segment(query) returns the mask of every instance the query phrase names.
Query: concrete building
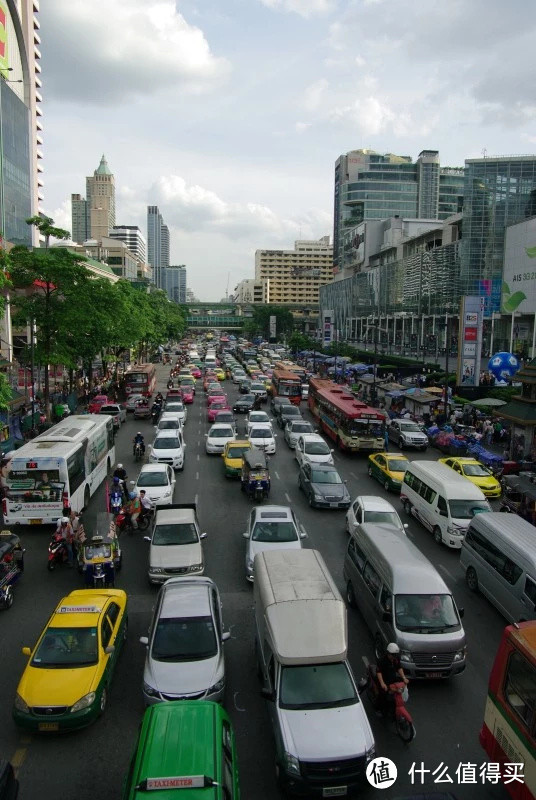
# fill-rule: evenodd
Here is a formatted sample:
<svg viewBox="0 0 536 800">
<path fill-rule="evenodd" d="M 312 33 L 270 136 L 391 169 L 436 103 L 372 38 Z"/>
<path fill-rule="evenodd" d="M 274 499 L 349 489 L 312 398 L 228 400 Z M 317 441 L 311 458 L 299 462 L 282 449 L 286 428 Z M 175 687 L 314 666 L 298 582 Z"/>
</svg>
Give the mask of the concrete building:
<svg viewBox="0 0 536 800">
<path fill-rule="evenodd" d="M 443 219 L 461 211 L 463 202 L 464 169 L 441 168 L 438 151 L 422 150 L 414 164 L 411 157 L 392 154 L 379 154 L 373 151 L 360 149 L 340 156 L 335 163 L 334 192 L 334 227 L 333 244 L 335 273 L 341 269 L 340 256 L 345 232 L 366 220 L 377 219 L 386 219 L 397 216 L 404 218 Z"/>
<path fill-rule="evenodd" d="M 168 226 L 165 224 L 157 206 L 147 206 L 147 260 L 153 270 L 153 281 L 158 288 L 164 288 L 162 269 L 169 266 L 170 254 L 170 239 Z"/>
<path fill-rule="evenodd" d="M 145 263 L 147 260 L 147 245 L 146 240 L 138 226 L 132 225 L 118 225 L 113 227 L 109 234 L 110 238 L 117 239 L 125 243 L 130 252 L 134 253 L 141 262 Z"/>
<path fill-rule="evenodd" d="M 233 302 L 240 303 L 260 303 L 264 302 L 264 286 L 263 282 L 252 279 L 246 279 L 239 282 L 235 288 L 235 292 L 233 298 Z"/>
<path fill-rule="evenodd" d="M 138 259 L 136 255 L 129 250 L 124 242 L 110 237 L 103 237 L 99 240 L 90 239 L 82 244 L 71 242 L 60 242 L 55 246 L 64 246 L 93 260 L 108 265 L 116 276 L 131 281 L 138 281 L 138 274 L 143 271 L 146 265 Z"/>
<path fill-rule="evenodd" d="M 81 244 L 90 238 L 90 226 L 87 201 L 79 194 L 72 193 L 71 196 L 71 204 L 72 226 L 71 236 L 73 241 Z"/>
<path fill-rule="evenodd" d="M 306 305 L 318 304 L 319 287 L 332 281 L 333 277 L 332 270 L 333 251 L 328 235 L 317 241 L 296 241 L 294 250 L 257 250 L 255 254 L 255 282 L 263 284 L 263 302 L 276 304 L 281 303 L 302 303 Z"/>
<path fill-rule="evenodd" d="M 181 304 L 186 304 L 187 280 L 187 271 L 185 265 L 170 265 L 172 266 L 163 267 L 161 272 L 162 278 L 162 288 L 167 294 L 170 301 Z"/>
<path fill-rule="evenodd" d="M 194 303 L 198 302 L 198 301 L 192 289 L 191 289 L 187 287 L 186 292 L 186 303 Z"/>
<path fill-rule="evenodd" d="M 90 239 L 100 240 L 104 237 L 108 237 L 115 224 L 115 179 L 108 166 L 105 156 L 103 154 L 99 165 L 92 176 L 86 176 L 86 199 L 82 198 L 80 194 L 71 194 L 72 230 L 72 239 L 80 244 Z"/>
</svg>

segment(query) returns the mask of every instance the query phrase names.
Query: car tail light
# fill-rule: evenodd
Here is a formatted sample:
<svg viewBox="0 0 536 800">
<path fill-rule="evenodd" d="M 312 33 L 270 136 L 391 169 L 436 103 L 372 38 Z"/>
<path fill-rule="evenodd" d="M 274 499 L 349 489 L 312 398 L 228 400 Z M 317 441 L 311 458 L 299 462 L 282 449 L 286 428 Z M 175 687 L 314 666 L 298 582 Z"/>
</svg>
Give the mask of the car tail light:
<svg viewBox="0 0 536 800">
<path fill-rule="evenodd" d="M 4 518 L 7 514 L 7 498 L 4 498 L 2 501 L 2 512 L 4 516 Z"/>
<path fill-rule="evenodd" d="M 69 497 L 68 492 L 65 492 L 65 490 L 62 494 L 62 501 L 64 509 L 69 507 Z"/>
</svg>

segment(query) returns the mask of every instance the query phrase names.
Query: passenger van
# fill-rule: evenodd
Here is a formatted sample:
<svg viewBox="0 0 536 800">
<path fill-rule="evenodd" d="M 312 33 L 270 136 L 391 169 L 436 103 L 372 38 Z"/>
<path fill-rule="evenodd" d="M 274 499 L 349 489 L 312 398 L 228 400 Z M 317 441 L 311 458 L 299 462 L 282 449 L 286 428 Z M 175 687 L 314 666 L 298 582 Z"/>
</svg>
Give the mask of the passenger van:
<svg viewBox="0 0 536 800">
<path fill-rule="evenodd" d="M 466 663 L 465 633 L 461 621 L 463 609 L 458 610 L 452 594 L 433 565 L 410 540 L 391 527 L 364 523 L 360 526 L 359 535 L 351 534 L 343 569 L 348 604 L 359 609 L 373 637 L 376 658 L 381 659 L 388 643 L 395 642 L 400 648 L 400 659 L 406 675 L 412 678 L 448 678 L 464 671 Z"/>
<path fill-rule="evenodd" d="M 443 543 L 452 548 L 460 548 L 466 531 L 471 520 L 478 514 L 492 510 L 482 491 L 471 482 L 442 463 L 425 461 L 414 461 L 409 464 L 403 480 L 400 497 L 405 511 L 408 515 L 412 514 L 433 533 L 435 541 L 439 544 Z"/>
<path fill-rule="evenodd" d="M 345 796 L 364 783 L 366 766 L 375 753 L 374 738 L 347 657 L 347 616 L 345 604 L 320 554 L 310 549 L 274 550 L 257 553 L 254 562 L 254 582 L 257 666 L 264 685 L 262 694 L 269 702 L 269 711 L 274 731 L 278 783 L 285 792 L 307 797 Z"/>
<path fill-rule="evenodd" d="M 122 800 L 146 800 L 148 793 L 155 800 L 169 798 L 171 789 L 190 789 L 185 795 L 190 800 L 240 800 L 235 739 L 230 720 L 224 709 L 217 703 L 199 700 L 155 704 L 145 711 L 136 747 L 123 788 Z M 181 791 L 176 796 L 183 796 Z"/>
<path fill-rule="evenodd" d="M 536 619 L 536 528 L 531 524 L 517 515 L 493 512 L 489 514 L 476 516 L 471 522 L 462 545 L 460 557 L 460 564 L 465 574 L 468 587 L 474 591 L 480 590 L 510 623 Z"/>
</svg>

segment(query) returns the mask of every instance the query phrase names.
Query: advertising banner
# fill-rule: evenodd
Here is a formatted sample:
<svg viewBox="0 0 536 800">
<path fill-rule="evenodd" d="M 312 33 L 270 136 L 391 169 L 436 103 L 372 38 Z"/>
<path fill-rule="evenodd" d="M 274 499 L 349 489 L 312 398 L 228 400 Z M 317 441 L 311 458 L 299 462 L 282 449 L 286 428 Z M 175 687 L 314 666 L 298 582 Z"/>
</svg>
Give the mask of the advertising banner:
<svg viewBox="0 0 536 800">
<path fill-rule="evenodd" d="M 322 312 L 322 341 L 324 345 L 330 345 L 333 340 L 333 330 L 334 326 L 333 321 L 333 310 L 327 310 Z"/>
<path fill-rule="evenodd" d="M 276 316 L 274 315 L 270 315 L 269 321 L 270 339 L 271 340 L 275 341 L 276 339 Z"/>
<path fill-rule="evenodd" d="M 536 309 L 536 218 L 535 217 L 507 228 L 506 232 L 501 311 L 510 314 L 514 312 L 529 313 L 534 313 Z"/>
<path fill-rule="evenodd" d="M 460 303 L 460 321 L 459 340 L 461 344 L 458 360 L 457 383 L 469 386 L 479 386 L 482 340 L 483 321 L 486 305 L 486 298 L 482 296 L 463 296 Z"/>
</svg>

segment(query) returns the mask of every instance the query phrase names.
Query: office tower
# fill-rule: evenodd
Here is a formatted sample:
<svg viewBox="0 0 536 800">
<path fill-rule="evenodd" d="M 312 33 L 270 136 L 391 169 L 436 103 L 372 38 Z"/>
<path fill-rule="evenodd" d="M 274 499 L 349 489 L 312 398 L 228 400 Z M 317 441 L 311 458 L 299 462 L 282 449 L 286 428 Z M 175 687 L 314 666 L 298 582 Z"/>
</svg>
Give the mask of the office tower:
<svg viewBox="0 0 536 800">
<path fill-rule="evenodd" d="M 187 271 L 185 265 L 173 265 L 161 268 L 162 282 L 162 289 L 165 290 L 170 301 L 182 304 L 187 303 Z"/>
<path fill-rule="evenodd" d="M 170 238 L 168 226 L 165 224 L 157 206 L 147 206 L 147 255 L 148 263 L 153 267 L 153 282 L 159 288 L 164 289 L 162 269 L 169 266 L 170 254 Z"/>
<path fill-rule="evenodd" d="M 170 260 L 170 235 L 168 226 L 166 224 L 162 224 L 161 231 L 161 268 L 165 269 L 169 266 Z"/>
<path fill-rule="evenodd" d="M 135 254 L 140 261 L 145 263 L 147 259 L 147 251 L 146 240 L 138 226 L 132 225 L 116 225 L 110 232 L 110 238 L 118 239 L 126 244 L 129 251 Z"/>
<path fill-rule="evenodd" d="M 86 198 L 88 206 L 90 238 L 98 240 L 109 235 L 115 224 L 115 179 L 109 168 L 104 155 L 93 175 L 86 178 Z"/>
<path fill-rule="evenodd" d="M 86 199 L 82 198 L 80 194 L 71 194 L 72 230 L 71 237 L 73 241 L 79 244 L 83 244 L 87 240 L 91 238 L 90 234 L 88 204 Z"/>
</svg>

